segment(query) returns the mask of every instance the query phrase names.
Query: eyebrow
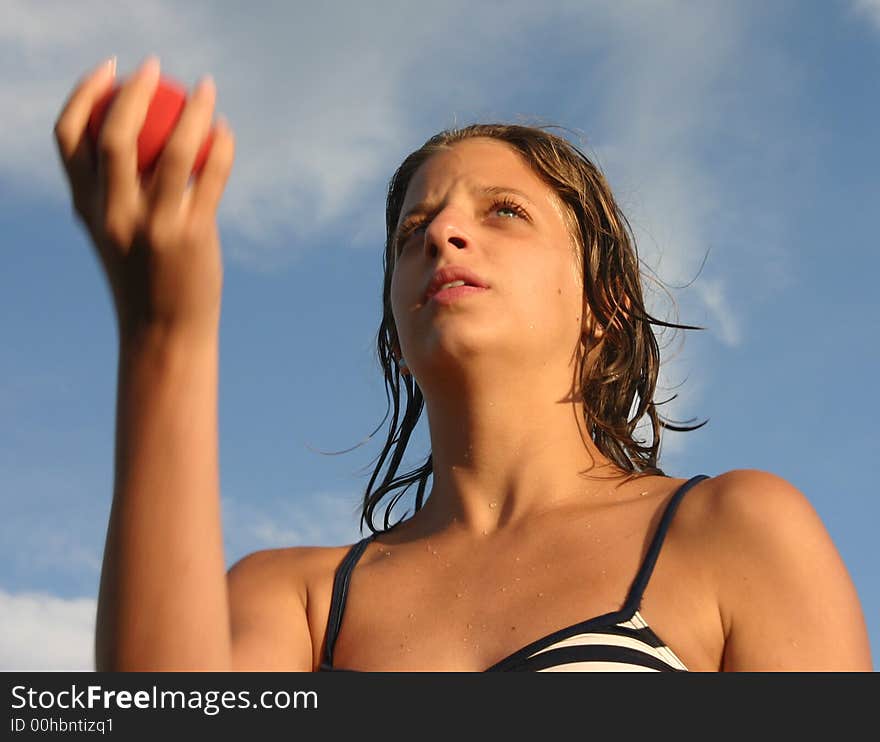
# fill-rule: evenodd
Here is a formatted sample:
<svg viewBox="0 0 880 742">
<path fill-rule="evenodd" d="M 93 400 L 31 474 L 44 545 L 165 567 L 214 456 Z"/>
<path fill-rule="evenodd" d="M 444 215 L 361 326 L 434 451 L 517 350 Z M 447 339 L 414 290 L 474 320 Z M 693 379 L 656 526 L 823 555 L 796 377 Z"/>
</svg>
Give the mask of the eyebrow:
<svg viewBox="0 0 880 742">
<path fill-rule="evenodd" d="M 523 198 L 531 204 L 533 201 L 527 194 L 520 190 L 512 187 L 500 186 L 484 186 L 471 188 L 471 192 L 483 196 L 495 196 L 505 194 L 514 194 Z M 395 230 L 395 235 L 399 229 L 407 220 L 411 215 L 419 213 L 428 213 L 437 207 L 434 202 L 426 201 L 422 201 L 411 208 L 399 219 L 398 226 Z"/>
</svg>

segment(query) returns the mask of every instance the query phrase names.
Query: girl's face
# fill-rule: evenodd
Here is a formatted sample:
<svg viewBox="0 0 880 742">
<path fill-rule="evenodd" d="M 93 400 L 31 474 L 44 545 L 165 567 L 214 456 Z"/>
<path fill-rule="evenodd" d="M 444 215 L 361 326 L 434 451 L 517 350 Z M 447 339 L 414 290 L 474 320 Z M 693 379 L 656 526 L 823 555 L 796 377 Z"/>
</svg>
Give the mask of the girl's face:
<svg viewBox="0 0 880 742">
<path fill-rule="evenodd" d="M 583 317 L 583 288 L 571 238 L 557 197 L 512 147 L 498 140 L 472 137 L 430 157 L 411 178 L 398 222 L 391 290 L 391 303 L 403 357 L 417 379 L 428 378 L 444 367 L 488 353 L 509 364 L 567 367 L 580 340 Z M 447 304 L 425 299 L 426 289 L 439 268 L 462 267 L 476 274 L 489 289 L 471 293 Z"/>
</svg>

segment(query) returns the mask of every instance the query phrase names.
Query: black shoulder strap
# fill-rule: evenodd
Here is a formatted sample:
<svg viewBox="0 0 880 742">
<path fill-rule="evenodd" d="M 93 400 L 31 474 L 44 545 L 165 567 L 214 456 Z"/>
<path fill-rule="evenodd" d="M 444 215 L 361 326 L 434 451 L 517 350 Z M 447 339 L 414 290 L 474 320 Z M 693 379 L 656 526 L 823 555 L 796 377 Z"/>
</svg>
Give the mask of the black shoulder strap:
<svg viewBox="0 0 880 742">
<path fill-rule="evenodd" d="M 368 545 L 377 534 L 373 533 L 352 546 L 337 568 L 335 573 L 326 634 L 324 664 L 328 667 L 332 667 L 332 653 L 341 625 L 352 570 Z"/>
<path fill-rule="evenodd" d="M 667 505 L 643 563 L 633 582 L 624 606 L 623 611 L 634 614 L 641 604 L 642 598 L 658 557 L 665 537 L 676 509 L 686 492 L 699 482 L 709 478 L 708 475 L 701 474 L 693 477 L 678 488 Z"/>
</svg>

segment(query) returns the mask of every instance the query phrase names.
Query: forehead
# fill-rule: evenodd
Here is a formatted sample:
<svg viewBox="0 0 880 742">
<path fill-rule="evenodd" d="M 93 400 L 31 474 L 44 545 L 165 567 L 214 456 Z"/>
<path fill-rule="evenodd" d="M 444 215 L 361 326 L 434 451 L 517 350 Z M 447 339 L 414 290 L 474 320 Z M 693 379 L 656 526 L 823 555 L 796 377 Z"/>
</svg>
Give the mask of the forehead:
<svg viewBox="0 0 880 742">
<path fill-rule="evenodd" d="M 518 188 L 539 197 L 552 199 L 552 190 L 544 183 L 515 149 L 503 141 L 480 137 L 463 140 L 429 157 L 416 171 L 409 183 L 401 213 L 405 214 L 408 209 L 419 202 L 441 198 L 446 191 L 455 186 L 506 186 Z"/>
</svg>

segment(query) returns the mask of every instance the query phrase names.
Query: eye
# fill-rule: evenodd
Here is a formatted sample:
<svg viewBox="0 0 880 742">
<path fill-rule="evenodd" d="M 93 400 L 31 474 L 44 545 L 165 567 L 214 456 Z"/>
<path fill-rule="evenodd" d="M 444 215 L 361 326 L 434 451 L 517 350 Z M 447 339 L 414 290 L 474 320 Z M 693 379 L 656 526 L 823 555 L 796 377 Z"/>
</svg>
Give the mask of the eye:
<svg viewBox="0 0 880 742">
<path fill-rule="evenodd" d="M 507 216 L 506 218 L 519 218 L 527 220 L 529 219 L 527 212 L 519 204 L 508 198 L 503 198 L 492 203 L 491 211 L 499 213 L 508 211 L 511 216 Z"/>
<path fill-rule="evenodd" d="M 422 217 L 410 221 L 403 224 L 398 231 L 395 241 L 395 252 L 399 252 L 403 247 L 416 232 L 426 227 L 428 219 Z"/>
</svg>

